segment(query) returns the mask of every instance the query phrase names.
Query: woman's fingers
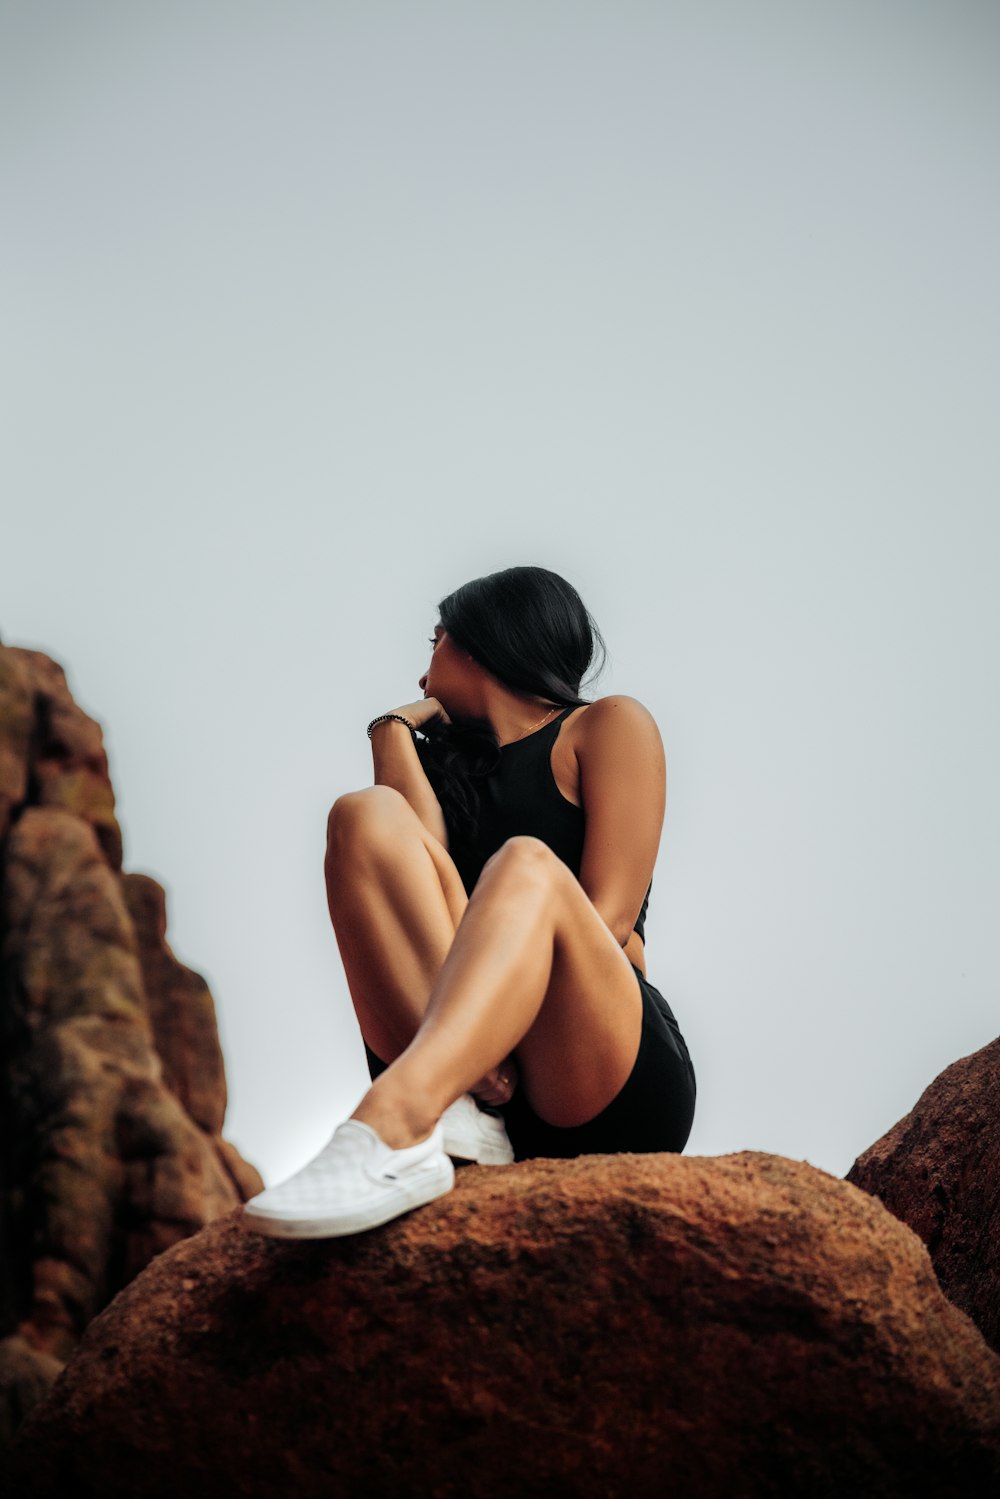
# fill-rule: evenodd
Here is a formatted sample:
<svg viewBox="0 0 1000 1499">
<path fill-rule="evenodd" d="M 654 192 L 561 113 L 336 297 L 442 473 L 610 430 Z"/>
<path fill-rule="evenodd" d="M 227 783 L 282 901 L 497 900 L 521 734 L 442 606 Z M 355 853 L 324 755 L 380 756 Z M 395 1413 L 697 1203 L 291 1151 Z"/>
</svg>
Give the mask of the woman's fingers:
<svg viewBox="0 0 1000 1499">
<path fill-rule="evenodd" d="M 517 1086 L 519 1075 L 516 1060 L 511 1056 L 487 1073 L 469 1090 L 474 1096 L 491 1105 L 498 1106 L 509 1102 Z"/>
<path fill-rule="evenodd" d="M 431 722 L 437 721 L 447 724 L 451 723 L 450 718 L 438 699 L 431 697 L 426 697 L 415 702 L 402 705 L 393 711 L 408 719 L 418 730 Z"/>
</svg>

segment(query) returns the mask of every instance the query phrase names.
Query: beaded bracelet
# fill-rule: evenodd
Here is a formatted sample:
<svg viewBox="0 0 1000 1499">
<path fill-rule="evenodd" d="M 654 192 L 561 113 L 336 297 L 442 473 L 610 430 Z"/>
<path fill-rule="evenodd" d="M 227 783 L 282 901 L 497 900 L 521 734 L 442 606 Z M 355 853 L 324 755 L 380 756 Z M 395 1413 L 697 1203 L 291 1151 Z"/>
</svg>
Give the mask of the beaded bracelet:
<svg viewBox="0 0 1000 1499">
<path fill-rule="evenodd" d="M 396 720 L 404 723 L 411 731 L 411 735 L 416 736 L 416 728 L 410 721 L 401 715 L 394 713 L 385 713 L 374 718 L 367 727 L 367 735 L 370 739 L 374 726 L 381 722 L 388 720 Z"/>
</svg>

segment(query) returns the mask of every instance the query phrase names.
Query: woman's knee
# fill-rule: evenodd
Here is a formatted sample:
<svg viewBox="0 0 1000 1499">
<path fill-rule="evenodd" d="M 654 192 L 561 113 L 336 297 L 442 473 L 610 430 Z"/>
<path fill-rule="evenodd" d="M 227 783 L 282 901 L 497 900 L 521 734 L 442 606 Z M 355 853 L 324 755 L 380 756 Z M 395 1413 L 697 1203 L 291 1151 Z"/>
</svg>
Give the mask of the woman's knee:
<svg viewBox="0 0 1000 1499">
<path fill-rule="evenodd" d="M 549 846 L 542 840 L 530 835 L 516 835 L 507 839 L 487 861 L 483 869 L 484 875 L 489 868 L 496 874 L 506 873 L 517 882 L 533 881 L 547 885 L 560 878 L 560 871 L 567 868 Z"/>
<path fill-rule="evenodd" d="M 327 844 L 328 852 L 336 848 L 370 842 L 374 833 L 384 826 L 398 821 L 401 815 L 413 812 L 405 797 L 392 786 L 375 785 L 344 793 L 337 798 L 329 811 L 327 825 Z"/>
</svg>

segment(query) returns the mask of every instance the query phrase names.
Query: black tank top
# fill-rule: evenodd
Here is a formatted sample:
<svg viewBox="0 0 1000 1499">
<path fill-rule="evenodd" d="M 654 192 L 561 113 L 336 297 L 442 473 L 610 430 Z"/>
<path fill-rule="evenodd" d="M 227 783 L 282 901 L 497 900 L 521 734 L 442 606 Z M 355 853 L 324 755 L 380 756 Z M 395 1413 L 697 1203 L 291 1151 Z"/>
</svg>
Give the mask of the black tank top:
<svg viewBox="0 0 1000 1499">
<path fill-rule="evenodd" d="M 462 878 L 467 894 L 471 894 L 485 862 L 510 836 L 531 835 L 545 842 L 579 877 L 586 819 L 584 809 L 567 800 L 558 789 L 551 767 L 551 751 L 563 720 L 575 709 L 571 704 L 545 727 L 501 747 L 498 768 L 475 783 L 480 795 L 481 809 L 478 833 L 473 841 L 459 836 L 449 825 L 449 851 Z M 652 884 L 651 880 L 634 927 L 644 941 L 644 923 Z"/>
</svg>

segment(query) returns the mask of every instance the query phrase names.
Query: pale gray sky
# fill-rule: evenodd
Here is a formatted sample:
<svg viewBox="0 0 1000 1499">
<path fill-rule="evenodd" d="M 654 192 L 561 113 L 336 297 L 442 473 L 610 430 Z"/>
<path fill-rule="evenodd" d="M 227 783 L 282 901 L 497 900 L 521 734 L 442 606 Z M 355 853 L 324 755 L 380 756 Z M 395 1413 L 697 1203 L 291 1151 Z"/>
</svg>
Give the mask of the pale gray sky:
<svg viewBox="0 0 1000 1499">
<path fill-rule="evenodd" d="M 166 885 L 171 946 L 212 985 L 231 1090 L 226 1133 L 272 1183 L 300 1166 L 358 1101 L 368 1076 L 322 888 L 326 812 L 338 793 L 372 782 L 367 720 L 418 695 L 438 599 L 468 578 L 522 562 L 552 567 L 575 583 L 606 636 L 611 663 L 592 693 L 629 692 L 655 714 L 667 749 L 668 804 L 647 923 L 647 972 L 673 1005 L 696 1064 L 698 1108 L 687 1154 L 772 1150 L 841 1175 L 944 1067 L 997 1035 L 1000 711 L 997 690 L 1000 12 L 970 0 L 665 4 L 0 3 L 0 506 L 0 634 L 59 659 L 79 702 L 104 725 L 129 868 Z"/>
</svg>

